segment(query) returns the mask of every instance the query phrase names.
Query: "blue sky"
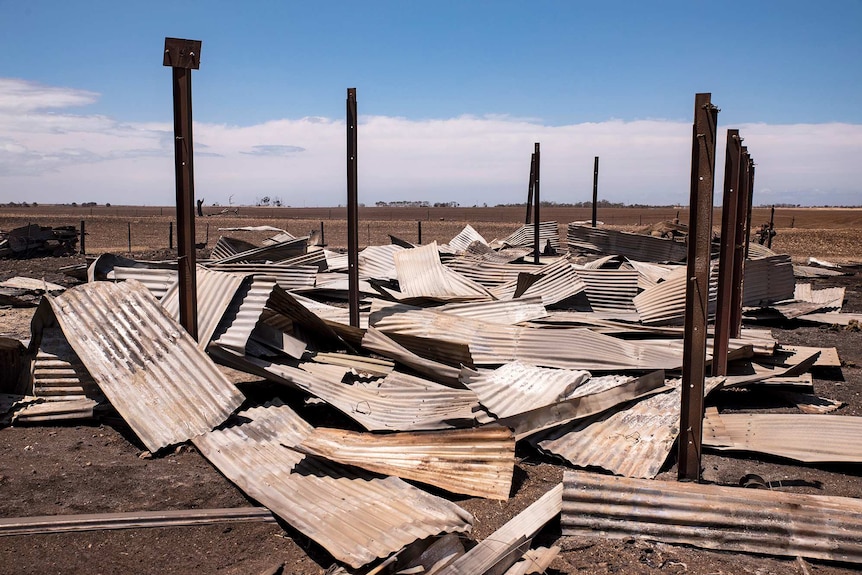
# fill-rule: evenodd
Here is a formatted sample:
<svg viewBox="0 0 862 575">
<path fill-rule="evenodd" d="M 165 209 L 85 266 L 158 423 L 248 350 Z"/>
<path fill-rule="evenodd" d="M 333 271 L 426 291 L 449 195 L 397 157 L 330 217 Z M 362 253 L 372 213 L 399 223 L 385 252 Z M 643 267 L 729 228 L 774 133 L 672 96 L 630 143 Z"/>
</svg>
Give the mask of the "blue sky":
<svg viewBox="0 0 862 575">
<path fill-rule="evenodd" d="M 169 204 L 173 202 L 170 71 L 160 64 L 165 35 L 203 40 L 201 69 L 193 73 L 197 192 L 209 202 L 253 203 L 262 196 L 277 196 L 290 205 L 336 205 L 344 201 L 344 100 L 347 87 L 357 87 L 360 116 L 360 200 L 426 199 L 474 204 L 522 201 L 532 142 L 543 142 L 543 197 L 557 201 L 581 201 L 591 188 L 592 156 L 602 156 L 601 195 L 615 201 L 667 203 L 687 202 L 691 118 L 695 92 L 709 92 L 719 108 L 719 133 L 739 127 L 758 165 L 755 201 L 812 204 L 862 204 L 862 107 L 862 1 L 839 0 L 818 6 L 809 2 L 417 2 L 11 2 L 0 0 L 0 200 L 77 201 Z"/>
</svg>

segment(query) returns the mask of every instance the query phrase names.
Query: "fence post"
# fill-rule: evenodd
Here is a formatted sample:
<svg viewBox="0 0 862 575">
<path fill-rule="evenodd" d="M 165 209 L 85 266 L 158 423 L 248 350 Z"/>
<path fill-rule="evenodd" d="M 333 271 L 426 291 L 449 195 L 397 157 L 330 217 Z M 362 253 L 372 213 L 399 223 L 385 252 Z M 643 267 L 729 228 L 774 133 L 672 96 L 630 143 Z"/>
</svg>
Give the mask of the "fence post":
<svg viewBox="0 0 862 575">
<path fill-rule="evenodd" d="M 418 237 L 417 244 L 420 245 L 422 244 L 422 224 L 421 220 L 417 220 L 418 233 Z"/>
<path fill-rule="evenodd" d="M 79 251 L 80 255 L 86 255 L 86 243 L 85 239 L 86 235 L 85 225 L 85 221 L 81 219 L 80 226 L 80 249 Z"/>
<path fill-rule="evenodd" d="M 173 250 L 173 221 L 169 221 L 169 250 Z"/>
<path fill-rule="evenodd" d="M 347 138 L 347 221 L 348 235 L 347 239 L 348 249 L 348 281 L 349 319 L 351 327 L 359 327 L 358 259 L 358 194 L 357 181 L 358 177 L 357 160 L 357 111 L 356 88 L 348 88 L 346 108 Z"/>
<path fill-rule="evenodd" d="M 131 254 L 132 250 L 131 229 L 131 223 L 127 221 L 128 231 L 128 253 Z"/>
<path fill-rule="evenodd" d="M 599 163 L 599 156 L 594 157 L 594 176 L 593 181 L 592 204 L 592 226 L 594 229 L 597 225 L 597 193 L 598 185 Z"/>
<path fill-rule="evenodd" d="M 540 261 L 540 171 L 540 143 L 534 143 L 534 178 L 533 183 L 534 199 L 534 263 L 539 265 Z"/>
<path fill-rule="evenodd" d="M 716 128 L 718 109 L 710 103 L 711 93 L 696 94 L 692 143 L 692 157 L 685 309 L 682 384 L 678 468 L 678 479 L 695 481 L 700 479 L 700 473 L 703 415 L 705 366 L 710 266 L 710 253 Z"/>
<path fill-rule="evenodd" d="M 530 224 L 531 222 L 533 195 L 535 172 L 535 166 L 536 158 L 535 153 L 531 153 L 530 169 L 526 207 L 526 211 L 525 224 Z"/>
</svg>

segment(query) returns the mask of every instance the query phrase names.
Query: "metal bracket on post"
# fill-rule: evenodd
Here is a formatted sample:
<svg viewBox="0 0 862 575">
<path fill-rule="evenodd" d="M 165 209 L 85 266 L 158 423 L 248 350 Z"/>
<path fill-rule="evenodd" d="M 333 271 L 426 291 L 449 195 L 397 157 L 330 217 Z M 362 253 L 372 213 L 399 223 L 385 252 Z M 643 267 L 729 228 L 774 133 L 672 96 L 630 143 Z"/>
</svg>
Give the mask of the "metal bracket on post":
<svg viewBox="0 0 862 575">
<path fill-rule="evenodd" d="M 540 205 L 540 144 L 535 142 L 533 155 L 534 159 L 533 200 L 534 198 L 534 263 L 539 265 L 540 261 Z"/>
<path fill-rule="evenodd" d="M 738 198 L 740 192 L 741 140 L 738 129 L 728 129 L 727 134 L 721 228 L 721 236 L 717 301 L 715 323 L 712 368 L 712 375 L 726 375 L 732 312 L 731 304 L 734 274 L 734 260 L 736 252 L 736 231 L 739 225 Z"/>
<path fill-rule="evenodd" d="M 352 327 L 359 327 L 358 256 L 358 194 L 357 181 L 358 177 L 357 148 L 357 111 L 356 88 L 348 88 L 346 105 L 347 139 L 347 219 L 348 235 L 347 239 L 348 249 L 348 280 L 349 320 Z"/>
<path fill-rule="evenodd" d="M 597 225 L 597 195 L 598 185 L 599 163 L 599 156 L 594 157 L 594 175 L 593 182 L 592 205 L 592 226 L 594 229 Z"/>
<path fill-rule="evenodd" d="M 686 293 L 679 447 L 678 476 L 680 480 L 698 481 L 700 476 L 706 354 L 712 213 L 717 115 L 719 110 L 710 103 L 711 93 L 696 94 L 692 143 L 692 157 Z"/>
<path fill-rule="evenodd" d="M 194 180 L 193 157 L 191 70 L 199 68 L 202 41 L 166 38 L 162 65 L 173 68 L 173 100 L 175 143 L 175 163 L 178 253 L 178 287 L 180 323 L 196 341 L 198 336 L 197 313 L 195 236 L 194 217 Z"/>
</svg>

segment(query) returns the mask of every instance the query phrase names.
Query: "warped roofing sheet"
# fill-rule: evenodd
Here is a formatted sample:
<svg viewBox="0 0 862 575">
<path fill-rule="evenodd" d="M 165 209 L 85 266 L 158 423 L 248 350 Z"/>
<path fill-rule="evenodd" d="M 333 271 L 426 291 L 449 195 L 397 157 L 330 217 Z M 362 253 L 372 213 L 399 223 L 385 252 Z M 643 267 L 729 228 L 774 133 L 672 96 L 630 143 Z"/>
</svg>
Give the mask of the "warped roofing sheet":
<svg viewBox="0 0 862 575">
<path fill-rule="evenodd" d="M 488 243 L 473 227 L 468 224 L 454 237 L 443 247 L 443 251 L 458 253 L 466 251 L 474 242 L 479 242 L 480 244 L 487 245 Z"/>
<path fill-rule="evenodd" d="M 235 368 L 293 387 L 320 398 L 370 431 L 408 431 L 453 428 L 475 421 L 474 409 L 478 406 L 478 401 L 473 391 L 453 389 L 427 380 L 393 372 L 382 381 L 387 387 L 373 388 L 357 385 L 350 385 L 307 372 L 299 368 L 248 356 L 241 356 L 224 349 L 216 347 L 210 349 L 210 353 L 220 362 Z"/>
<path fill-rule="evenodd" d="M 358 273 L 360 278 L 365 279 L 370 279 L 393 280 L 398 278 L 395 265 L 394 254 L 405 249 L 403 247 L 393 244 L 379 246 L 368 246 L 358 254 Z"/>
<path fill-rule="evenodd" d="M 277 263 L 229 263 L 227 264 L 213 264 L 207 267 L 213 270 L 244 275 L 262 275 L 274 277 L 279 286 L 288 291 L 315 287 L 317 275 L 319 271 L 319 266 L 313 265 L 288 265 Z"/>
<path fill-rule="evenodd" d="M 232 237 L 220 236 L 216 242 L 211 252 L 210 257 L 214 260 L 220 260 L 237 254 L 246 251 L 255 249 L 257 246 L 247 241 Z"/>
<path fill-rule="evenodd" d="M 486 289 L 479 284 L 462 276 L 441 264 L 436 242 L 431 244 L 395 253 L 394 257 L 401 293 L 404 297 L 425 298 L 448 300 L 494 299 Z"/>
<path fill-rule="evenodd" d="M 362 340 L 362 347 L 378 354 L 392 359 L 415 370 L 436 382 L 452 386 L 459 385 L 459 369 L 415 354 L 378 330 L 369 327 Z"/>
<path fill-rule="evenodd" d="M 577 271 L 577 275 L 586 284 L 585 291 L 593 311 L 635 311 L 633 299 L 638 294 L 638 281 L 639 275 L 637 271 L 620 269 L 585 269 Z"/>
<path fill-rule="evenodd" d="M 475 365 L 500 365 L 518 360 L 535 366 L 590 370 L 659 369 L 672 369 L 681 365 L 681 352 L 646 342 L 629 342 L 581 328 L 544 329 L 496 324 L 425 310 L 399 311 L 393 307 L 371 313 L 370 324 L 387 334 L 405 335 L 468 344 Z"/>
<path fill-rule="evenodd" d="M 492 293 L 500 299 L 504 299 L 541 296 L 544 305 L 549 306 L 555 304 L 579 293 L 585 289 L 586 285 L 580 278 L 567 258 L 563 257 L 544 266 L 534 274 L 521 274 L 514 282 L 510 282 L 493 289 Z"/>
<path fill-rule="evenodd" d="M 567 241 L 570 251 L 584 250 L 608 254 L 618 254 L 642 262 L 666 262 L 683 261 L 687 255 L 687 249 L 685 244 L 674 240 L 601 228 L 595 228 L 569 223 L 567 233 Z"/>
<path fill-rule="evenodd" d="M 196 270 L 196 288 L 198 339 L 198 347 L 204 351 L 233 298 L 245 280 L 241 275 L 208 270 L 204 267 L 198 266 Z M 179 282 L 175 282 L 161 299 L 161 303 L 169 315 L 178 321 L 180 320 L 179 299 Z"/>
<path fill-rule="evenodd" d="M 317 428 L 304 438 L 295 449 L 301 452 L 324 457 L 342 464 L 355 466 L 385 475 L 391 475 L 420 482 L 453 492 L 501 500 L 508 499 L 511 490 L 515 459 L 515 439 L 510 429 L 497 426 L 484 426 L 479 428 L 423 432 L 399 432 L 382 435 L 327 428 Z"/>
<path fill-rule="evenodd" d="M 560 233 L 557 221 L 547 221 L 539 223 L 539 247 L 540 251 L 544 251 L 546 245 L 550 245 L 553 250 L 557 252 L 561 251 Z M 535 239 L 535 224 L 524 224 L 509 236 L 499 241 L 502 245 L 515 247 L 521 246 L 533 248 Z"/>
<path fill-rule="evenodd" d="M 213 343 L 223 347 L 229 348 L 241 354 L 246 353 L 246 348 L 277 283 L 275 277 L 258 275 L 252 278 L 250 282 L 246 282 L 239 294 L 240 299 L 235 303 L 229 313 L 222 313 L 219 317 L 219 325 L 212 331 L 216 333 Z"/>
<path fill-rule="evenodd" d="M 244 250 L 215 260 L 216 264 L 240 263 L 244 263 L 270 261 L 280 261 L 306 253 L 308 245 L 308 236 L 299 238 L 289 239 L 273 244 Z"/>
<path fill-rule="evenodd" d="M 473 242 L 466 248 L 465 255 L 472 259 L 487 262 L 509 263 L 521 259 L 532 252 L 531 248 L 526 248 L 512 247 L 495 250 L 486 244 L 479 242 Z"/>
<path fill-rule="evenodd" d="M 59 327 L 46 327 L 41 330 L 39 348 L 33 366 L 33 395 L 49 401 L 62 401 L 87 398 L 104 398 L 98 386 L 68 342 Z"/>
<path fill-rule="evenodd" d="M 535 274 L 540 272 L 544 266 L 531 264 L 490 261 L 480 261 L 470 257 L 456 257 L 448 260 L 444 263 L 445 266 L 488 288 L 495 288 L 503 285 L 517 282 L 518 276 L 523 273 L 530 273 Z"/>
<path fill-rule="evenodd" d="M 777 255 L 772 257 L 745 260 L 743 290 L 743 306 L 761 306 L 780 301 L 794 298 L 795 280 L 790 255 Z"/>
<path fill-rule="evenodd" d="M 821 305 L 825 307 L 838 308 L 839 312 L 843 303 L 845 295 L 845 287 L 835 287 L 820 289 L 814 289 L 811 283 L 802 284 L 798 282 L 795 286 L 793 298 L 797 300 Z"/>
<path fill-rule="evenodd" d="M 638 287 L 643 290 L 655 285 L 660 281 L 664 280 L 677 266 L 662 265 L 645 262 L 640 262 L 636 260 L 628 259 L 627 263 L 638 272 Z"/>
<path fill-rule="evenodd" d="M 250 422 L 194 437 L 194 444 L 209 461 L 246 493 L 264 505 L 295 528 L 321 545 L 339 561 L 358 567 L 390 554 L 413 541 L 443 532 L 461 532 L 470 530 L 473 519 L 470 514 L 449 501 L 427 493 L 395 477 L 381 477 L 301 454 L 291 449 L 311 433 L 312 428 L 286 405 L 272 405 L 248 410 L 238 414 Z"/>
<path fill-rule="evenodd" d="M 441 571 L 437 575 L 479 575 L 485 573 L 511 553 L 517 545 L 533 537 L 542 527 L 553 519 L 561 512 L 562 506 L 563 485 L 558 483 L 523 511 L 514 517 L 492 534 Z M 515 561 L 517 557 L 512 557 L 511 562 Z"/>
<path fill-rule="evenodd" d="M 572 396 L 575 389 L 590 378 L 589 372 L 578 370 L 552 369 L 537 367 L 514 361 L 495 370 L 481 372 L 467 368 L 461 369 L 461 382 L 476 393 L 481 404 L 498 418 L 505 418 L 560 402 Z"/>
<path fill-rule="evenodd" d="M 485 301 L 479 302 L 451 303 L 436 307 L 435 311 L 478 320 L 509 325 L 536 320 L 546 317 L 548 313 L 540 296 L 528 296 L 510 300 Z"/>
<path fill-rule="evenodd" d="M 6 287 L 11 288 L 45 292 L 64 291 L 65 287 L 54 283 L 48 282 L 43 279 L 38 279 L 20 276 L 16 276 L 0 282 L 0 287 Z"/>
<path fill-rule="evenodd" d="M 135 280 L 144 285 L 157 299 L 161 299 L 177 281 L 178 274 L 177 270 L 124 267 L 114 267 L 112 273 L 113 279 L 118 281 Z"/>
<path fill-rule="evenodd" d="M 613 477 L 567 470 L 564 474 L 564 486 L 561 521 L 563 534 L 588 537 L 632 538 L 684 544 L 727 552 L 746 552 L 862 563 L 862 501 L 852 498 L 790 493 L 779 491 L 678 482 Z"/>
<path fill-rule="evenodd" d="M 680 267 L 667 276 L 666 280 L 645 290 L 636 296 L 633 301 L 643 323 L 660 325 L 671 324 L 679 325 L 683 323 L 686 293 L 686 267 Z M 717 266 L 713 266 L 710 275 L 708 301 L 708 315 L 714 315 L 716 306 L 718 283 Z"/>
<path fill-rule="evenodd" d="M 610 412 L 551 431 L 538 445 L 544 451 L 561 457 L 578 467 L 598 467 L 626 477 L 655 478 L 668 456 L 679 433 L 680 401 L 681 380 L 676 380 L 669 391 L 651 396 Z M 705 383 L 705 396 L 722 384 L 722 378 L 709 378 Z"/>
<path fill-rule="evenodd" d="M 141 283 L 133 281 L 120 283 L 98 282 L 82 285 L 66 291 L 60 297 L 43 299 L 48 307 L 40 310 L 47 314 L 53 313 L 71 346 L 105 395 L 150 451 L 187 440 L 220 424 L 243 402 L 244 397 L 176 321 L 170 317 Z"/>
<path fill-rule="evenodd" d="M 704 417 L 703 445 L 720 450 L 732 450 L 765 453 L 808 463 L 862 463 L 862 449 L 858 440 L 862 433 L 862 417 L 810 414 L 753 414 L 747 413 L 720 414 L 710 410 Z"/>
</svg>

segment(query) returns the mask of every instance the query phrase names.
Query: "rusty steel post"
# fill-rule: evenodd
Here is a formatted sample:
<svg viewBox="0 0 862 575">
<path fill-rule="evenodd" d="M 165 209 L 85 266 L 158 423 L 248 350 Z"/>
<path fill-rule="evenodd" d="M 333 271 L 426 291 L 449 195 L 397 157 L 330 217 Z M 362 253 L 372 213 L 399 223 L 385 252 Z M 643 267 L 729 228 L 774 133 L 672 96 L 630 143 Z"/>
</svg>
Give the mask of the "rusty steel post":
<svg viewBox="0 0 862 575">
<path fill-rule="evenodd" d="M 526 211 L 525 224 L 529 225 L 531 222 L 533 195 L 535 172 L 535 153 L 532 153 L 531 156 L 528 189 L 528 193 L 526 205 Z"/>
<path fill-rule="evenodd" d="M 741 140 L 738 129 L 728 129 L 727 134 L 721 226 L 721 238 L 718 278 L 718 287 L 713 346 L 712 375 L 727 375 L 727 358 L 731 328 L 731 296 L 733 285 L 734 258 L 736 253 L 736 230 L 738 226 L 738 214 L 737 210 L 740 182 Z"/>
<path fill-rule="evenodd" d="M 349 319 L 351 327 L 359 327 L 358 254 L 358 194 L 357 181 L 358 177 L 357 160 L 357 111 L 356 88 L 348 88 L 347 92 L 346 113 L 347 131 L 347 219 L 348 235 L 347 239 L 348 249 L 348 281 Z"/>
<path fill-rule="evenodd" d="M 325 239 L 324 222 L 320 220 L 320 245 L 325 247 L 326 245 Z"/>
<path fill-rule="evenodd" d="M 775 206 L 773 205 L 770 212 L 769 233 L 767 240 L 767 247 L 771 250 L 774 227 Z"/>
<path fill-rule="evenodd" d="M 169 250 L 173 250 L 173 221 L 169 221 Z"/>
<path fill-rule="evenodd" d="M 753 185 L 754 179 L 754 164 L 749 155 L 749 163 L 747 167 L 749 177 L 748 180 L 748 199 L 746 220 L 744 257 L 748 259 L 749 253 L 750 237 L 751 223 L 752 219 L 753 195 L 754 189 Z M 746 149 L 742 152 L 745 153 Z"/>
<path fill-rule="evenodd" d="M 707 332 L 713 190 L 715 158 L 716 129 L 718 109 L 710 103 L 711 93 L 696 94 L 692 143 L 692 157 L 685 316 L 678 470 L 678 479 L 696 481 L 700 479 L 700 471 L 703 417 L 705 365 Z"/>
<path fill-rule="evenodd" d="M 598 185 L 599 163 L 599 158 L 597 155 L 594 159 L 594 174 L 593 181 L 592 204 L 592 226 L 594 229 L 597 225 L 597 195 Z"/>
<path fill-rule="evenodd" d="M 177 222 L 179 315 L 181 324 L 194 339 L 198 338 L 197 312 L 194 196 L 191 70 L 199 69 L 202 41 L 166 38 L 162 65 L 172 67 L 173 90 L 174 133 Z"/>
<path fill-rule="evenodd" d="M 741 332 L 744 282 L 744 268 L 747 257 L 746 249 L 748 245 L 750 225 L 750 212 L 745 211 L 751 204 L 751 176 L 752 164 L 748 150 L 746 146 L 742 146 L 739 166 L 740 192 L 737 205 L 741 214 L 737 221 L 735 232 L 735 252 L 732 285 L 732 291 L 730 297 L 731 316 L 729 325 L 730 331 L 730 337 L 739 337 Z"/>
<path fill-rule="evenodd" d="M 86 234 L 85 225 L 85 221 L 81 219 L 80 226 L 80 247 L 79 251 L 80 255 L 86 255 L 86 247 L 85 238 Z"/>
<path fill-rule="evenodd" d="M 420 245 L 422 244 L 422 224 L 421 220 L 417 220 L 417 225 L 418 231 L 417 229 L 418 235 L 417 244 Z"/>
<path fill-rule="evenodd" d="M 535 142 L 534 153 L 534 178 L 533 182 L 534 200 L 534 261 L 535 265 L 540 263 L 540 207 L 540 144 Z"/>
</svg>

